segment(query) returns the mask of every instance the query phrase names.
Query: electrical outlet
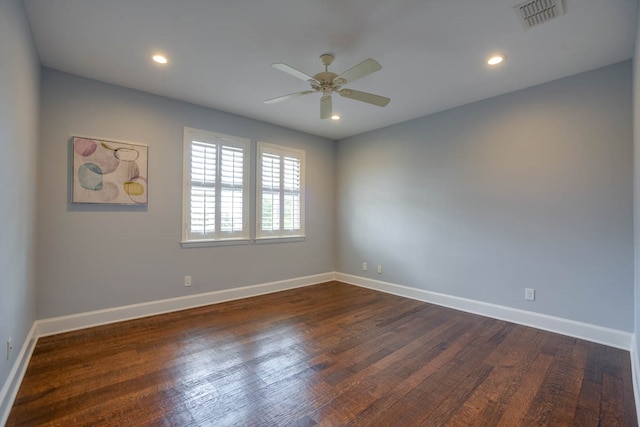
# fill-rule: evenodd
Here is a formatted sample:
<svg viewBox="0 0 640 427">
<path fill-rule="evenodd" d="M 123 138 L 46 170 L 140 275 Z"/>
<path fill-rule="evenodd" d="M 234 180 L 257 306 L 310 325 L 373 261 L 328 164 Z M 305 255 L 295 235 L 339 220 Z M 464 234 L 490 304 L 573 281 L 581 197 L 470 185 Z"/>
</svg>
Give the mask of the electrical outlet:
<svg viewBox="0 0 640 427">
<path fill-rule="evenodd" d="M 6 359 L 7 360 L 11 359 L 10 358 L 11 352 L 13 348 L 12 343 L 12 338 L 9 338 L 7 341 Z"/>
<path fill-rule="evenodd" d="M 535 290 L 531 288 L 525 288 L 525 300 L 535 301 Z"/>
<path fill-rule="evenodd" d="M 186 287 L 190 287 L 192 283 L 192 277 L 189 275 L 185 276 L 184 277 L 184 286 Z"/>
<path fill-rule="evenodd" d="M 382 274 L 383 271 L 382 266 L 383 265 L 378 265 L 377 270 L 378 274 Z"/>
<path fill-rule="evenodd" d="M 368 267 L 367 262 L 363 262 L 362 265 L 362 269 L 363 271 L 367 271 L 368 269 Z"/>
</svg>

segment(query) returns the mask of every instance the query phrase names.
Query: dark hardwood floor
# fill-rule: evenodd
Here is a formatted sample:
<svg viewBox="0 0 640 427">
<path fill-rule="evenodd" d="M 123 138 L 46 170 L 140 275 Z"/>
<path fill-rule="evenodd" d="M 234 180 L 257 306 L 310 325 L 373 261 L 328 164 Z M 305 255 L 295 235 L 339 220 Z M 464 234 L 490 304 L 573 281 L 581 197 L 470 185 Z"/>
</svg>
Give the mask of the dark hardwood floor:
<svg viewBox="0 0 640 427">
<path fill-rule="evenodd" d="M 38 342 L 7 424 L 11 426 L 228 426 L 300 426 L 323 425 L 396 426 L 636 426 L 629 352 L 572 338 L 331 281 L 330 283 L 42 338 Z"/>
</svg>

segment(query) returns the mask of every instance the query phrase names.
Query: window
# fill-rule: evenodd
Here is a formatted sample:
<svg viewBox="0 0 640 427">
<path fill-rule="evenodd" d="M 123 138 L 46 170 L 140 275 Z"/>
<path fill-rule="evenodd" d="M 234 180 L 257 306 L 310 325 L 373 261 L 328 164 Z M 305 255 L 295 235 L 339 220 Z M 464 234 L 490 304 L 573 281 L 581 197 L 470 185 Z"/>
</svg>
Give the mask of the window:
<svg viewBox="0 0 640 427">
<path fill-rule="evenodd" d="M 257 227 L 256 238 L 304 237 L 304 151 L 258 142 L 257 181 Z"/>
<path fill-rule="evenodd" d="M 182 246 L 199 246 L 215 244 L 219 242 L 236 243 L 249 241 L 248 213 L 249 187 L 248 177 L 249 165 L 249 140 L 185 127 L 184 140 L 183 237 Z"/>
</svg>

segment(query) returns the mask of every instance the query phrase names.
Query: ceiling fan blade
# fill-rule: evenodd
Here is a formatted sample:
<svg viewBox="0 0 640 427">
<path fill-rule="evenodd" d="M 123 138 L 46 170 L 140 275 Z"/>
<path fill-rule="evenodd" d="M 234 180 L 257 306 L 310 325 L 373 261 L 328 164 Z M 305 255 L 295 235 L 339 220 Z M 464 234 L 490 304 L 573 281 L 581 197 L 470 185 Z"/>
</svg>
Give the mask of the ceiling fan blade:
<svg viewBox="0 0 640 427">
<path fill-rule="evenodd" d="M 355 90 L 351 89 L 343 89 L 338 92 L 341 96 L 352 99 L 368 103 L 382 107 L 384 107 L 390 102 L 390 98 L 385 97 L 365 92 Z"/>
<path fill-rule="evenodd" d="M 313 77 L 286 64 L 282 63 L 275 63 L 271 65 L 274 68 L 284 72 L 300 79 L 309 82 L 318 82 Z"/>
<path fill-rule="evenodd" d="M 369 58 L 356 65 L 343 73 L 334 79 L 334 81 L 338 80 L 338 83 L 342 85 L 345 84 L 350 83 L 356 80 L 381 69 L 382 67 L 378 62 L 373 59 Z"/>
<path fill-rule="evenodd" d="M 313 93 L 316 91 L 310 90 L 306 90 L 308 91 L 303 91 L 290 94 L 262 101 L 266 104 L 270 104 L 282 101 L 299 96 Z"/>
<path fill-rule="evenodd" d="M 321 98 L 320 113 L 321 120 L 322 119 L 326 119 L 331 117 L 332 115 L 332 98 L 330 95 L 326 95 Z"/>
</svg>

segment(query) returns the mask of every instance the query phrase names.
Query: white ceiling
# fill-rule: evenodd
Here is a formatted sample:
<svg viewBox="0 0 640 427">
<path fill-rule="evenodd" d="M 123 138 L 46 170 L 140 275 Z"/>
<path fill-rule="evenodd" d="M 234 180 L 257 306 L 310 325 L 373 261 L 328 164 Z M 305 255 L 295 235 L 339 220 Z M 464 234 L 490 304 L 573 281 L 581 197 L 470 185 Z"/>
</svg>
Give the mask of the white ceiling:
<svg viewBox="0 0 640 427">
<path fill-rule="evenodd" d="M 249 117 L 333 139 L 338 139 L 628 59 L 632 56 L 635 35 L 637 0 L 565 0 L 566 14 L 526 31 L 518 20 L 513 7 L 519 0 L 24 0 L 42 65 L 58 70 Z M 262 100 L 310 88 L 306 83 L 271 67 L 270 63 L 283 62 L 312 75 L 322 70 L 319 55 L 329 51 L 337 56 L 330 69 L 338 74 L 370 56 L 382 64 L 383 69 L 346 86 L 392 98 L 385 109 L 334 95 L 334 109 L 344 117 L 340 122 L 319 119 L 319 93 L 267 105 Z M 509 57 L 502 66 L 491 68 L 485 64 L 487 55 L 500 51 Z M 152 53 L 161 52 L 168 56 L 170 63 L 161 67 L 149 61 Z"/>
</svg>

